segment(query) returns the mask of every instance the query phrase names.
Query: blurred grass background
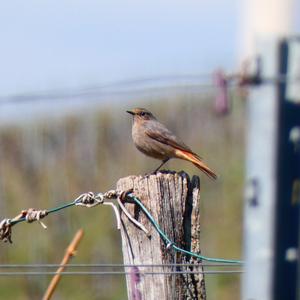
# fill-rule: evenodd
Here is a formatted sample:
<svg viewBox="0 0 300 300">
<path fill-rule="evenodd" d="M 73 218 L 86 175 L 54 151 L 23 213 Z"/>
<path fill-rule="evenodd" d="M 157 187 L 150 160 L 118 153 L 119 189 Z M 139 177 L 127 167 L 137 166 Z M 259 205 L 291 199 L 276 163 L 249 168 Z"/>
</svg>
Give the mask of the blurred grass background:
<svg viewBox="0 0 300 300">
<path fill-rule="evenodd" d="M 19 125 L 9 125 L 0 127 L 0 219 L 17 215 L 21 210 L 31 207 L 43 209 L 55 207 L 72 200 L 82 193 L 88 191 L 103 192 L 114 187 L 119 178 L 134 174 L 144 174 L 156 168 L 159 162 L 140 154 L 135 148 L 131 139 L 131 118 L 124 110 L 134 107 L 145 107 L 152 111 L 154 115 L 176 133 L 221 176 L 216 182 L 211 181 L 190 163 L 177 160 L 170 161 L 164 168 L 200 175 L 201 181 L 201 223 L 202 253 L 207 256 L 229 258 L 240 258 L 242 254 L 241 248 L 242 228 L 242 201 L 244 173 L 244 145 L 245 113 L 244 104 L 236 93 L 232 93 L 232 109 L 229 115 L 221 117 L 216 115 L 213 109 L 213 95 L 183 92 L 162 97 L 155 96 L 126 102 L 118 101 L 101 105 L 96 108 L 62 118 L 47 118 L 37 121 L 28 121 Z M 48 230 L 44 231 L 38 223 L 17 225 L 13 229 L 13 245 L 1 243 L 0 264 L 59 263 L 68 244 L 77 230 L 83 227 L 85 235 L 73 263 L 121 263 L 120 235 L 116 228 L 115 219 L 110 208 L 101 206 L 94 209 L 71 208 L 45 218 Z M 64 276 L 55 293 L 53 299 L 127 299 L 124 276 Z M 44 276 L 0 277 L 1 299 L 41 299 L 51 277 Z M 206 275 L 208 299 L 236 300 L 240 298 L 240 275 Z"/>
</svg>

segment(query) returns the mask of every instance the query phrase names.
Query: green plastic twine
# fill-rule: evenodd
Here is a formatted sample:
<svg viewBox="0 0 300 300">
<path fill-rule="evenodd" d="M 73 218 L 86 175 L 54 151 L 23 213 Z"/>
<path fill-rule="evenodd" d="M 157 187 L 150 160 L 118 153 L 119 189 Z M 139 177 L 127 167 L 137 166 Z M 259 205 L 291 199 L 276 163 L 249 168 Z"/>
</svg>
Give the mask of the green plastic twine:
<svg viewBox="0 0 300 300">
<path fill-rule="evenodd" d="M 55 208 L 47 210 L 47 214 L 50 214 L 61 210 L 67 208 L 71 206 L 74 206 L 76 203 L 76 201 L 72 201 L 74 202 L 71 202 Z M 12 220 L 11 223 L 11 225 L 14 225 L 18 223 L 26 221 L 26 217 L 22 217 L 22 218 L 16 220 Z"/>
<path fill-rule="evenodd" d="M 150 213 L 138 198 L 131 193 L 126 196 L 128 197 L 134 201 L 143 211 L 157 231 L 167 247 L 172 247 L 175 251 L 183 253 L 187 255 L 195 257 L 202 260 L 212 262 L 219 263 L 238 264 L 242 265 L 244 261 L 231 259 L 216 258 L 212 258 L 208 257 L 192 252 L 183 249 L 175 245 L 169 238 L 162 230 L 154 219 Z M 50 214 L 61 210 L 75 205 L 77 203 L 76 200 L 74 201 L 55 208 L 47 210 L 47 213 Z M 12 220 L 10 225 L 14 225 L 18 223 L 23 222 L 26 220 L 26 216 L 17 220 Z"/>
<path fill-rule="evenodd" d="M 139 199 L 132 194 L 128 194 L 127 197 L 128 197 L 134 201 L 143 211 L 157 231 L 164 242 L 167 246 L 168 247 L 172 247 L 175 251 L 183 253 L 197 258 L 206 261 L 218 263 L 223 263 L 238 264 L 242 265 L 244 261 L 231 259 L 216 258 L 212 258 L 208 257 L 192 252 L 183 249 L 175 245 L 169 238 L 162 230 L 149 212 Z"/>
</svg>

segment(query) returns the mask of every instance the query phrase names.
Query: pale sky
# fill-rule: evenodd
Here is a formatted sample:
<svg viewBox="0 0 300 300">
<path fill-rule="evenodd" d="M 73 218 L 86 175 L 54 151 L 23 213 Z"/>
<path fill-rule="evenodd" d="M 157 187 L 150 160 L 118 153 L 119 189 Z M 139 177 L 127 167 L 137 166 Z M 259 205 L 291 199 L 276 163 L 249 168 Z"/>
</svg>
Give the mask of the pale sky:
<svg viewBox="0 0 300 300">
<path fill-rule="evenodd" d="M 0 6 L 0 97 L 11 95 L 57 89 L 77 89 L 132 78 L 170 75 L 211 73 L 215 68 L 222 67 L 228 70 L 234 70 L 237 66 L 240 20 L 240 4 L 244 1 L 232 0 L 129 0 L 110 0 L 106 1 L 78 0 L 66 1 L 41 0 L 13 1 L 2 1 Z M 296 17 L 298 29 L 300 22 Z M 300 0 L 294 0 L 299 4 Z"/>
<path fill-rule="evenodd" d="M 237 0 L 210 0 L 205 1 L 187 0 L 183 1 L 175 0 L 130 1 L 126 0 L 93 1 L 89 0 L 75 1 L 50 1 L 29 0 L 25 1 L 5 1 L 0 4 L 0 96 L 19 94 L 25 92 L 35 92 L 52 89 L 73 89 L 125 79 L 143 77 L 178 74 L 193 74 L 210 73 L 215 67 L 233 68 L 236 60 L 237 18 Z"/>
</svg>

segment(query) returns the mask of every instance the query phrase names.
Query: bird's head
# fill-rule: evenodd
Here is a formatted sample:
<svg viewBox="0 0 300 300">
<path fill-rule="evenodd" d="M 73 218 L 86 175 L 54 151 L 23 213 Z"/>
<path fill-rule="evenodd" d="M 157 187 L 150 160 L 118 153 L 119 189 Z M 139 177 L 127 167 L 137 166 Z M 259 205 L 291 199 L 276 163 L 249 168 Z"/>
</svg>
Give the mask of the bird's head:
<svg viewBox="0 0 300 300">
<path fill-rule="evenodd" d="M 146 120 L 150 120 L 155 119 L 155 118 L 151 112 L 144 108 L 135 108 L 131 110 L 129 110 L 126 112 L 132 115 L 133 115 L 135 121 Z"/>
</svg>

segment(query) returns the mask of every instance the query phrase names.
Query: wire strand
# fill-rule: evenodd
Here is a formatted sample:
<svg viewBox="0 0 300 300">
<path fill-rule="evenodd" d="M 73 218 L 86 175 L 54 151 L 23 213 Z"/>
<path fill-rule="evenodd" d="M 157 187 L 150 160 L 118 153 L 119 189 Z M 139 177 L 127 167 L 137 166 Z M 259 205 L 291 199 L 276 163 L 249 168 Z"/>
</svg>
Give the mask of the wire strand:
<svg viewBox="0 0 300 300">
<path fill-rule="evenodd" d="M 125 200 L 129 199 L 139 206 L 147 217 L 156 230 L 167 247 L 168 248 L 172 247 L 175 251 L 180 252 L 186 255 L 195 257 L 201 260 L 209 262 L 220 263 L 224 263 L 242 265 L 244 261 L 232 259 L 214 258 L 209 257 L 196 253 L 183 249 L 174 244 L 169 238 L 163 231 L 158 224 L 154 219 L 150 213 L 142 203 L 131 191 L 129 192 L 111 190 L 105 193 L 99 193 L 95 195 L 91 192 L 86 193 L 82 194 L 73 201 L 69 203 L 62 205 L 58 207 L 47 210 L 45 215 L 57 212 L 72 206 L 77 205 L 81 205 L 89 207 L 93 207 L 99 204 L 103 204 L 106 197 L 107 199 L 118 198 L 120 201 L 124 194 Z M 16 219 L 3 219 L 6 221 L 2 226 L 1 231 L 3 235 L 3 238 L 7 238 L 5 235 L 6 230 L 9 230 L 9 236 L 8 240 L 11 241 L 11 227 L 16 224 L 26 221 L 28 219 L 22 213 L 27 211 L 22 211 L 21 216 L 16 217 Z"/>
<path fill-rule="evenodd" d="M 104 84 L 100 84 L 89 87 L 75 89 L 71 93 L 69 89 L 59 90 L 50 90 L 28 93 L 24 95 L 6 96 L 0 96 L 0 105 L 11 103 L 38 102 L 53 100 L 66 101 L 72 98 L 87 96 L 102 96 L 133 95 L 137 93 L 150 92 L 169 89 L 183 88 L 187 88 L 191 89 L 195 88 L 202 89 L 208 88 L 212 89 L 216 89 L 216 84 L 214 84 L 213 79 L 216 73 L 213 72 L 205 74 L 180 74 L 150 77 L 134 78 L 126 80 L 119 80 Z M 263 77 L 259 78 L 261 84 L 295 83 L 300 82 L 300 77 L 291 77 L 284 74 L 279 74 L 278 76 L 268 77 Z M 235 74 L 226 76 L 231 87 L 240 85 L 239 80 L 242 74 L 236 73 Z M 251 74 L 247 76 L 251 79 Z"/>
<path fill-rule="evenodd" d="M 217 270 L 215 271 L 177 271 L 155 272 L 138 272 L 139 275 L 183 275 L 196 274 L 217 275 L 224 275 L 241 274 L 245 272 L 241 270 Z M 94 271 L 71 271 L 73 272 L 63 271 L 65 272 L 61 272 L 58 274 L 65 275 L 94 275 L 92 276 L 99 275 L 130 275 L 131 273 L 132 272 L 118 271 L 108 271 L 102 272 Z M 0 276 L 24 276 L 24 275 L 28 276 L 51 275 L 55 275 L 59 273 L 52 271 L 54 272 L 26 272 L 28 271 L 22 272 L 23 271 L 19 272 L 0 272 Z"/>
<path fill-rule="evenodd" d="M 191 267 L 195 268 L 202 267 L 207 267 L 211 268 L 218 267 L 241 267 L 237 264 L 223 263 L 206 263 L 198 264 L 186 263 L 182 264 L 178 263 L 174 264 L 135 264 L 137 265 L 129 264 L 89 264 L 83 263 L 81 264 L 69 264 L 65 267 L 70 268 L 129 268 L 133 267 L 144 268 L 152 267 L 156 268 L 161 267 Z M 58 264 L 0 264 L 0 269 L 6 268 L 10 269 L 17 268 L 58 268 L 64 265 Z"/>
<path fill-rule="evenodd" d="M 183 253 L 187 255 L 192 256 L 205 261 L 215 262 L 222 263 L 243 264 L 243 261 L 239 260 L 230 259 L 216 258 L 212 258 L 199 254 L 185 250 L 175 245 L 169 238 L 161 229 L 158 224 L 146 208 L 139 199 L 132 194 L 129 194 L 126 196 L 131 198 L 135 203 L 139 205 L 150 221 L 166 245 L 171 247 L 175 250 L 179 252 Z"/>
</svg>

